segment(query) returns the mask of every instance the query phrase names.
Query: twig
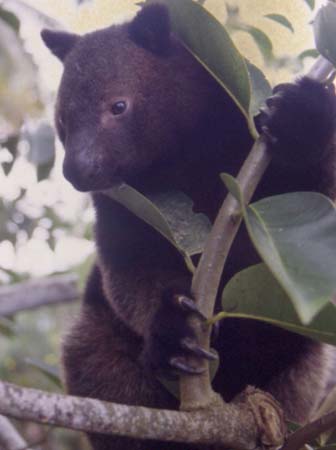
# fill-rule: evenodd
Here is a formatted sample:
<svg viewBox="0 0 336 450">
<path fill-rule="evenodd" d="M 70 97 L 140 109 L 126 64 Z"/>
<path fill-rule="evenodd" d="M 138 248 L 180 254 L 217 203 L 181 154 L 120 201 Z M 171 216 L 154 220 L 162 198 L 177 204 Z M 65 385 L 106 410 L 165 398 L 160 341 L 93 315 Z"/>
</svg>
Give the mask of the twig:
<svg viewBox="0 0 336 450">
<path fill-rule="evenodd" d="M 193 279 L 192 288 L 193 293 L 200 309 L 206 317 L 212 316 L 219 283 L 222 275 L 224 265 L 233 241 L 239 228 L 241 221 L 239 204 L 232 195 L 228 194 L 218 214 L 211 231 Z M 237 179 L 246 202 L 250 200 L 260 180 L 270 161 L 270 157 L 263 139 L 258 139 L 254 145 L 239 173 Z M 183 376 L 180 379 L 181 405 L 182 409 L 190 409 L 207 406 L 213 400 L 208 371 L 201 375 L 196 377 Z M 201 345 L 208 347 L 210 330 L 205 330 L 200 337 Z"/>
<path fill-rule="evenodd" d="M 78 298 L 80 294 L 77 285 L 77 276 L 71 275 L 62 275 L 33 280 L 16 284 L 0 287 L 0 316 L 9 316 L 21 311 L 36 308 L 41 306 L 73 301 Z"/>
<path fill-rule="evenodd" d="M 257 430 L 251 409 L 247 403 L 235 404 L 228 405 L 224 413 L 217 414 L 216 410 L 185 412 L 172 411 L 130 406 L 104 402 L 99 400 L 54 394 L 34 389 L 20 387 L 16 385 L 0 381 L 0 413 L 14 418 L 34 421 L 83 431 L 126 436 L 141 439 L 151 439 L 189 443 L 221 444 L 228 448 L 251 450 L 256 447 L 257 437 Z"/>
<path fill-rule="evenodd" d="M 8 419 L 4 416 L 0 416 L 0 450 L 18 450 L 22 449 L 33 450 L 25 441 Z"/>
<path fill-rule="evenodd" d="M 308 424 L 290 435 L 285 444 L 282 448 L 282 450 L 296 450 L 300 449 L 308 442 L 317 437 L 322 433 L 336 426 L 336 410 L 323 416 Z"/>
</svg>

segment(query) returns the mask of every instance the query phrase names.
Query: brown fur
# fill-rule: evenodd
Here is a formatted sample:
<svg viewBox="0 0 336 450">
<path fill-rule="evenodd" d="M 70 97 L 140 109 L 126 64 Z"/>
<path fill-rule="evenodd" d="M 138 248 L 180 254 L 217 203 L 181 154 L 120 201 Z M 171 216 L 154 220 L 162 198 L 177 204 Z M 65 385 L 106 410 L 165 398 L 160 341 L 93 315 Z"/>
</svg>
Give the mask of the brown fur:
<svg viewBox="0 0 336 450">
<path fill-rule="evenodd" d="M 64 63 L 64 72 L 57 101 L 56 124 L 65 149 L 64 174 L 79 190 L 94 191 L 110 187 L 121 178 L 145 194 L 173 189 L 182 190 L 194 200 L 194 209 L 207 214 L 212 221 L 226 192 L 218 176 L 223 171 L 236 174 L 252 143 L 243 118 L 229 97 L 169 32 L 169 18 L 164 7 L 153 5 L 146 8 L 129 24 L 107 28 L 81 37 L 46 31 L 42 35 L 47 45 Z M 120 205 L 98 193 L 93 194 L 96 216 L 96 237 L 98 260 L 89 280 L 80 314 L 64 341 L 63 356 L 66 383 L 69 393 L 123 403 L 163 408 L 178 408 L 178 403 L 157 380 L 155 371 L 168 369 L 169 357 L 183 353 L 180 344 L 182 337 L 194 335 L 186 321 L 186 316 L 170 301 L 174 293 L 189 293 L 191 279 L 180 257 L 166 240 Z M 282 403 L 289 418 L 302 422 L 311 415 L 325 393 L 333 357 L 329 347 L 280 329 L 252 321 L 231 320 L 223 322 L 213 344 L 220 355 L 220 365 L 213 386 L 229 401 L 249 383 L 270 391 Z M 292 191 L 316 190 L 335 197 L 335 98 L 322 86 L 305 78 L 282 89 L 282 100 L 275 110 L 259 120 L 279 141 L 270 146 L 274 159 L 254 198 Z M 90 436 L 94 450 L 158 449 L 165 450 L 186 449 L 186 445 L 134 441 L 114 436 Z M 222 284 L 238 271 L 257 262 L 258 258 L 243 228 L 232 249 Z M 116 116 L 111 113 L 111 105 L 122 100 L 127 106 L 125 113 Z"/>
</svg>

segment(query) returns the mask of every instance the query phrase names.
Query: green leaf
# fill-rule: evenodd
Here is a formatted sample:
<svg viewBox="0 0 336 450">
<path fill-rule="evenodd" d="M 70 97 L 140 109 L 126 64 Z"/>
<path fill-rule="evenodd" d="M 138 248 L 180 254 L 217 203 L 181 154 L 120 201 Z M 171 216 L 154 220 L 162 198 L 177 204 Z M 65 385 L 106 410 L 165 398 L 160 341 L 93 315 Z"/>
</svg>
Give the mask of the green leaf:
<svg viewBox="0 0 336 450">
<path fill-rule="evenodd" d="M 233 317 L 253 319 L 269 323 L 314 339 L 323 341 L 330 344 L 336 345 L 336 308 L 334 304 L 330 303 L 320 312 L 308 326 L 303 326 L 286 292 L 275 278 L 265 264 L 259 264 L 250 267 L 240 272 L 233 277 L 226 286 L 222 295 L 222 304 L 224 313 L 218 313 L 218 318 Z"/>
<path fill-rule="evenodd" d="M 4 21 L 12 28 L 17 32 L 18 31 L 19 31 L 20 26 L 20 22 L 16 15 L 6 10 L 2 7 L 0 7 L 0 19 Z"/>
<path fill-rule="evenodd" d="M 130 186 L 123 183 L 117 187 L 103 192 L 107 195 L 120 203 L 129 210 L 156 230 L 175 246 L 177 245 L 168 224 L 160 212 L 151 201 L 150 201 L 143 195 Z"/>
<path fill-rule="evenodd" d="M 211 227 L 209 220 L 204 214 L 194 213 L 192 210 L 192 201 L 184 194 L 178 191 L 174 191 L 151 194 L 148 198 L 128 185 L 124 184 L 104 192 L 103 193 L 120 203 L 134 214 L 152 227 L 168 240 L 183 256 L 189 268 L 191 268 L 191 263 L 190 256 L 203 252 L 204 244 Z"/>
<path fill-rule="evenodd" d="M 235 46 L 227 31 L 221 23 L 204 8 L 199 4 L 191 0 L 162 0 L 161 3 L 164 3 L 168 8 L 170 13 L 173 30 L 179 37 L 185 45 L 200 62 L 215 78 L 224 88 L 233 99 L 241 110 L 247 119 L 249 119 L 250 89 L 250 85 L 246 65 L 244 59 Z M 147 3 L 154 3 L 158 0 L 148 0 Z"/>
<path fill-rule="evenodd" d="M 309 323 L 320 310 L 329 302 L 336 299 L 336 266 L 335 262 L 336 248 L 336 213 L 334 204 L 326 197 L 319 193 L 307 192 L 296 192 L 263 199 L 251 205 L 244 210 L 244 217 L 250 237 L 262 258 L 292 300 L 295 308 L 301 320 L 305 324 Z"/>
<path fill-rule="evenodd" d="M 313 24 L 314 34 L 316 46 L 319 52 L 327 59 L 335 65 L 336 65 L 336 32 L 335 34 L 336 26 L 336 4 L 329 2 L 326 5 L 321 7 L 318 12 L 314 20 Z"/>
<path fill-rule="evenodd" d="M 5 174 L 8 175 L 10 172 L 14 164 L 17 154 L 17 147 L 19 140 L 19 135 L 15 134 L 7 137 L 6 141 L 1 143 L 1 146 L 5 148 L 9 152 L 8 154 L 9 160 L 5 162 L 1 163 Z"/>
<path fill-rule="evenodd" d="M 185 253 L 190 256 L 202 253 L 206 239 L 211 229 L 211 224 L 207 216 L 201 213 L 193 213 L 193 201 L 181 191 L 169 191 L 167 192 L 161 192 L 153 194 L 148 194 L 148 198 L 158 209 L 167 223 L 177 245 Z"/>
<path fill-rule="evenodd" d="M 315 7 L 315 0 L 304 0 L 307 5 L 308 5 L 311 10 L 313 10 Z"/>
<path fill-rule="evenodd" d="M 48 177 L 54 165 L 55 157 L 55 136 L 54 131 L 50 124 L 44 121 L 39 121 L 36 123 L 31 123 L 26 126 L 22 134 L 23 138 L 28 141 L 29 145 L 28 160 L 36 166 L 37 172 L 37 179 L 40 181 Z"/>
<path fill-rule="evenodd" d="M 220 176 L 225 185 L 228 190 L 242 206 L 244 203 L 243 196 L 239 185 L 237 181 L 234 177 L 229 174 L 225 173 L 221 173 Z"/>
<path fill-rule="evenodd" d="M 280 14 L 266 14 L 268 15 L 264 15 L 264 17 L 276 22 L 281 25 L 290 30 L 290 31 L 294 33 L 294 29 L 290 21 L 284 16 Z"/>
<path fill-rule="evenodd" d="M 253 64 L 247 60 L 246 61 L 247 67 L 251 85 L 252 88 L 251 93 L 251 98 L 249 112 L 251 119 L 259 113 L 259 109 L 265 101 L 272 93 L 272 89 L 270 84 L 261 70 Z"/>
<path fill-rule="evenodd" d="M 53 129 L 50 124 L 44 121 L 38 121 L 40 122 L 30 124 L 26 126 L 22 134 L 23 138 L 28 141 L 30 147 L 28 154 L 28 160 L 35 165 L 43 165 L 48 163 L 54 159 L 55 151 L 55 135 Z"/>
<path fill-rule="evenodd" d="M 5 318 L 7 317 L 0 317 L 0 334 L 9 338 L 14 337 L 16 334 L 16 329 L 15 325 L 12 320 Z"/>
<path fill-rule="evenodd" d="M 249 33 L 258 47 L 264 59 L 265 63 L 268 63 L 274 59 L 273 51 L 273 47 L 272 43 L 267 34 L 258 28 L 249 25 L 245 25 L 241 30 Z"/>
<path fill-rule="evenodd" d="M 55 367 L 45 363 L 44 362 L 34 358 L 25 358 L 25 362 L 30 366 L 36 369 L 49 379 L 51 382 L 60 388 L 62 388 L 62 382 L 61 382 L 59 370 Z"/>
<path fill-rule="evenodd" d="M 307 49 L 299 54 L 298 57 L 301 61 L 308 57 L 316 59 L 319 55 L 319 52 L 315 49 Z"/>
</svg>

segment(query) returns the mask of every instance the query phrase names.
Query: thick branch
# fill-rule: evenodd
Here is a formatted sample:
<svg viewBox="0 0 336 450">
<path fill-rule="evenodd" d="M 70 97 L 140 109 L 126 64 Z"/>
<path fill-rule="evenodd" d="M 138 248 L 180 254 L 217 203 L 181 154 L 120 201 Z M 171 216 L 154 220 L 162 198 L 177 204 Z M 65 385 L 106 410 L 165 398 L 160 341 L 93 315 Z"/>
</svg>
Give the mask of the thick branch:
<svg viewBox="0 0 336 450">
<path fill-rule="evenodd" d="M 211 410 L 188 412 L 171 411 L 115 404 L 97 400 L 49 393 L 34 389 L 24 388 L 5 382 L 0 382 L 0 413 L 18 419 L 30 420 L 88 432 L 94 432 L 108 434 L 113 434 L 141 439 L 153 439 L 188 443 L 221 444 L 229 448 L 251 450 L 256 447 L 257 435 L 257 429 L 251 407 L 246 403 L 227 405 L 225 411 L 218 414 L 215 408 Z"/>
<path fill-rule="evenodd" d="M 212 316 L 219 284 L 228 254 L 241 222 L 240 207 L 236 199 L 230 193 L 226 198 L 219 212 L 210 234 L 205 248 L 193 279 L 192 290 L 199 307 L 205 316 Z M 248 203 L 270 161 L 270 157 L 263 139 L 258 139 L 239 173 L 237 179 L 245 199 Z M 181 401 L 182 409 L 190 409 L 201 406 L 206 407 L 212 400 L 208 371 L 197 377 L 182 376 L 180 380 Z M 200 337 L 201 345 L 208 346 L 210 330 L 206 330 Z M 197 404 L 194 402 L 197 397 Z"/>
<path fill-rule="evenodd" d="M 0 287 L 0 317 L 12 315 L 20 311 L 63 302 L 69 302 L 78 298 L 80 294 L 77 285 L 77 277 L 74 275 L 61 275 L 33 280 L 16 284 Z"/>
</svg>

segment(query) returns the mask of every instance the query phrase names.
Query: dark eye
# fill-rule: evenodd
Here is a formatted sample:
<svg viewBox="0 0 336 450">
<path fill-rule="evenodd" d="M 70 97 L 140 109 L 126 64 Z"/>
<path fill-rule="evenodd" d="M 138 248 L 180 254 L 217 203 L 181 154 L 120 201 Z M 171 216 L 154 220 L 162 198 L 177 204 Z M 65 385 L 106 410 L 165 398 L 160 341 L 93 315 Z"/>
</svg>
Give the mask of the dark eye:
<svg viewBox="0 0 336 450">
<path fill-rule="evenodd" d="M 127 108 L 127 103 L 124 101 L 119 101 L 115 103 L 111 106 L 111 111 L 113 115 L 119 115 L 123 113 L 124 113 Z"/>
</svg>

